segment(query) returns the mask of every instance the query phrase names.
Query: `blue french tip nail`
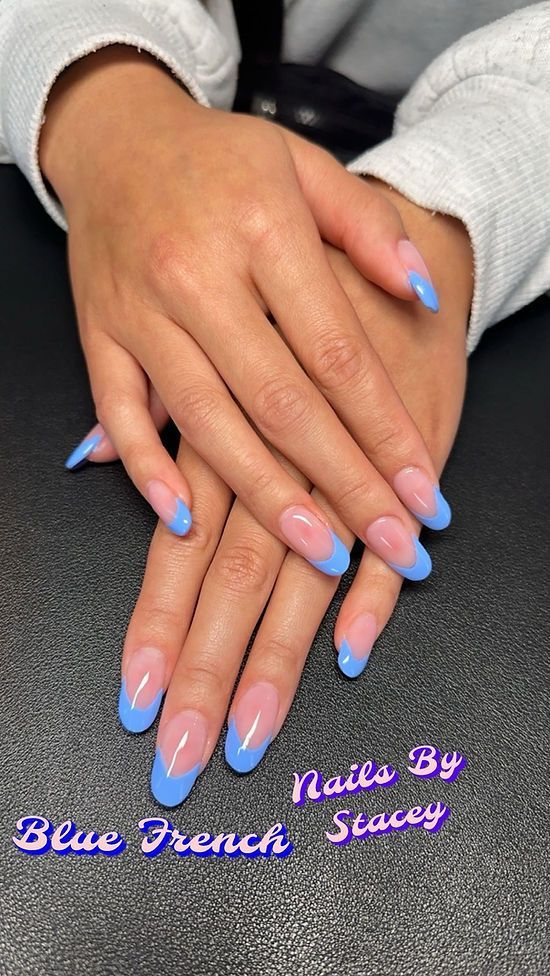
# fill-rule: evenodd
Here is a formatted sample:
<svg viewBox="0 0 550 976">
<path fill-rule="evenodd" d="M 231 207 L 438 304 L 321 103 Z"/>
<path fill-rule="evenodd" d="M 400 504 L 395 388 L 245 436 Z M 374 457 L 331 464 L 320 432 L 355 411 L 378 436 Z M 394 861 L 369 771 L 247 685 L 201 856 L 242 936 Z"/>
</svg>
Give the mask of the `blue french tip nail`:
<svg viewBox="0 0 550 976">
<path fill-rule="evenodd" d="M 227 762 L 236 772 L 243 773 L 247 773 L 251 771 L 256 767 L 263 757 L 273 737 L 269 736 L 255 749 L 246 748 L 237 731 L 235 721 L 232 719 L 229 724 L 225 744 L 225 757 Z"/>
<path fill-rule="evenodd" d="M 158 713 L 161 704 L 163 693 L 163 689 L 159 690 L 158 694 L 148 707 L 145 708 L 133 707 L 126 691 L 126 683 L 124 678 L 121 685 L 118 707 L 119 719 L 124 728 L 133 733 L 139 733 L 144 731 L 150 727 L 154 721 Z"/>
<path fill-rule="evenodd" d="M 98 434 L 84 440 L 74 449 L 65 462 L 66 469 L 73 470 L 85 461 L 93 451 L 99 444 L 102 439 L 102 435 Z"/>
<path fill-rule="evenodd" d="M 434 487 L 434 495 L 436 506 L 436 514 L 432 517 L 423 516 L 415 512 L 415 516 L 427 527 L 433 530 L 442 530 L 448 527 L 451 521 L 451 508 L 439 489 Z"/>
<path fill-rule="evenodd" d="M 430 556 L 426 550 L 415 536 L 413 536 L 413 542 L 417 558 L 411 567 L 405 567 L 389 562 L 388 565 L 405 578 L 412 581 L 419 581 L 425 579 L 430 573 L 432 569 L 432 564 Z"/>
<path fill-rule="evenodd" d="M 179 776 L 169 776 L 159 748 L 157 749 L 151 775 L 151 790 L 156 800 L 163 805 L 169 807 L 177 806 L 188 796 L 200 772 L 201 767 L 199 763 L 186 773 Z"/>
<path fill-rule="evenodd" d="M 181 499 L 177 499 L 176 514 L 170 523 L 168 523 L 168 528 L 175 534 L 179 536 L 186 536 L 192 527 L 192 518 L 190 510 Z"/>
<path fill-rule="evenodd" d="M 311 565 L 328 575 L 333 576 L 339 576 L 346 572 L 350 564 L 350 555 L 344 544 L 332 530 L 331 535 L 334 547 L 331 556 L 322 561 L 316 561 L 310 560 Z"/>
<path fill-rule="evenodd" d="M 338 665 L 343 674 L 350 678 L 358 677 L 364 670 L 369 658 L 368 654 L 360 658 L 355 657 L 352 653 L 348 642 L 345 638 L 341 644 L 338 655 Z"/>
<path fill-rule="evenodd" d="M 409 283 L 425 307 L 434 312 L 439 312 L 439 303 L 436 291 L 431 283 L 417 272 L 413 271 L 408 272 Z"/>
</svg>

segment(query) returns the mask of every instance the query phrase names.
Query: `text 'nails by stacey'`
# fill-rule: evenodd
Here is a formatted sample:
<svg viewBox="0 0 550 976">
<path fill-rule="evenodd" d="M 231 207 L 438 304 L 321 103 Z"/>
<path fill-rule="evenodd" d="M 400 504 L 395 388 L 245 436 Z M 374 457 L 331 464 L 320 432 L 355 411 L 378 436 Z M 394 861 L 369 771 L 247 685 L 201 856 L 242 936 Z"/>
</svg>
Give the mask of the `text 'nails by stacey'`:
<svg viewBox="0 0 550 976">
<path fill-rule="evenodd" d="M 183 859 L 187 857 L 246 858 L 286 858 L 294 849 L 285 824 L 279 821 L 262 832 L 229 831 L 216 833 L 204 832 L 191 835 L 176 828 L 165 817 L 144 817 L 136 826 L 143 837 L 139 849 L 144 856 L 154 858 L 166 851 Z M 43 816 L 21 816 L 16 825 L 17 834 L 11 838 L 18 851 L 33 856 L 45 854 L 112 857 L 122 854 L 127 848 L 126 839 L 114 829 L 103 832 L 82 830 L 70 818 L 58 825 Z M 348 809 L 339 810 L 331 817 L 336 830 L 323 832 L 325 839 L 333 846 L 345 848 L 351 841 L 383 836 L 392 832 L 404 833 L 411 828 L 420 828 L 428 834 L 437 834 L 452 812 L 447 804 L 440 800 L 421 805 L 398 807 L 391 812 L 354 812 Z M 318 770 L 312 769 L 303 774 L 295 773 L 291 800 L 295 807 L 302 807 L 306 802 L 321 803 L 328 800 L 395 786 L 399 783 L 400 775 L 389 763 L 378 767 L 371 759 L 361 764 L 353 762 L 347 774 L 324 778 Z M 443 753 L 433 745 L 415 746 L 409 753 L 407 771 L 417 779 L 436 779 L 447 786 L 454 782 L 466 765 L 466 758 L 458 751 Z"/>
</svg>

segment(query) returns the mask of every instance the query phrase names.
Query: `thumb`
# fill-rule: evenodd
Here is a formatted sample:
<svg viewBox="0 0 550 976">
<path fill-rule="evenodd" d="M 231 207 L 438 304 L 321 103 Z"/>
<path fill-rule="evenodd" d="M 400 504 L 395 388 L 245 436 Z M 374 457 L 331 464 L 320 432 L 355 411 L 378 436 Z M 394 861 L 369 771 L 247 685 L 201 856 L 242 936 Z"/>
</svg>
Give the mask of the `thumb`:
<svg viewBox="0 0 550 976">
<path fill-rule="evenodd" d="M 428 309 L 436 313 L 439 308 L 438 298 L 427 267 L 419 251 L 409 239 L 397 208 L 381 193 L 359 177 L 350 173 L 327 152 L 286 130 L 284 134 L 292 155 L 299 183 L 322 238 L 345 252 L 351 261 L 364 277 L 396 297 L 405 300 L 419 298 Z"/>
</svg>

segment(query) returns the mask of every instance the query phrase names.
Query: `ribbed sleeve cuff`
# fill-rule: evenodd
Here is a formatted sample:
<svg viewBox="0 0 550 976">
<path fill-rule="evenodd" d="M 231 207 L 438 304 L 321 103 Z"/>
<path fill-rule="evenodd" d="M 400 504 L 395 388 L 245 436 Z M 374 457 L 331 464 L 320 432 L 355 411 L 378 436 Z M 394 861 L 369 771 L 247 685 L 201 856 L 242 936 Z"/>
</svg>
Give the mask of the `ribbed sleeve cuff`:
<svg viewBox="0 0 550 976">
<path fill-rule="evenodd" d="M 145 17 L 139 9 L 139 3 L 122 0 L 108 3 L 98 0 L 53 0 L 49 3 L 21 4 L 13 14 L 5 42 L 9 55 L 4 58 L 1 81 L 3 92 L 3 129 L 10 154 L 29 180 L 48 213 L 65 230 L 67 225 L 63 211 L 58 202 L 46 189 L 38 163 L 38 143 L 48 95 L 56 79 L 69 64 L 100 48 L 114 43 L 134 46 L 149 53 L 164 63 L 200 103 L 208 105 L 213 94 L 218 103 L 224 99 L 219 93 L 232 88 L 233 60 L 223 43 L 214 44 L 215 55 L 206 65 L 200 63 L 200 51 L 205 40 L 211 41 L 215 26 L 202 6 L 195 2 L 192 7 L 189 28 L 190 36 L 183 32 L 180 17 L 165 18 L 165 23 L 158 16 L 156 23 Z"/>
<path fill-rule="evenodd" d="M 458 217 L 468 229 L 474 251 L 475 283 L 468 336 L 468 352 L 474 349 L 484 329 L 531 301 L 550 287 L 550 241 L 547 206 L 542 206 L 550 186 L 550 101 L 548 93 L 513 79 L 474 76 L 454 86 L 435 102 L 426 116 L 407 128 L 397 126 L 394 136 L 360 156 L 348 166 L 352 172 L 379 178 L 422 207 Z"/>
</svg>

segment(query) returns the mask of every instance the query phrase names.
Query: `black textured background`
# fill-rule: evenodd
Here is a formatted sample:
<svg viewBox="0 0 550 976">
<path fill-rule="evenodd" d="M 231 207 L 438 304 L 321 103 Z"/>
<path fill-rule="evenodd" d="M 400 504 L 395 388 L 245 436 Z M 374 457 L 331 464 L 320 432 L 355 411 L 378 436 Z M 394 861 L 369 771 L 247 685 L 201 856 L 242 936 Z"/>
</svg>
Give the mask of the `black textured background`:
<svg viewBox="0 0 550 976">
<path fill-rule="evenodd" d="M 188 800 L 171 818 L 183 831 L 264 830 L 277 820 L 285 821 L 296 850 L 285 860 L 180 859 L 168 852 L 151 862 L 139 853 L 138 819 L 161 812 L 147 792 L 154 734 L 131 738 L 116 722 L 120 645 L 137 592 L 154 518 L 117 464 L 67 475 L 62 460 L 94 419 L 74 324 L 64 259 L 64 236 L 50 223 L 13 167 L 0 168 L 0 473 L 2 494 L 0 628 L 0 973 L 4 976 L 167 974 L 363 976 L 547 974 L 550 963 L 544 923 L 546 895 L 548 742 L 544 717 L 548 686 L 550 332 L 549 305 L 545 299 L 487 335 L 473 358 L 463 425 L 444 480 L 455 513 L 451 530 L 429 540 L 439 570 L 423 585 L 406 589 L 362 680 L 350 683 L 337 672 L 330 636 L 339 596 L 315 641 L 291 715 L 263 764 L 245 779 L 229 771 L 219 749 Z M 10 842 L 18 817 L 35 813 L 59 822 L 70 816 L 85 829 L 119 829 L 128 839 L 128 850 L 116 859 L 21 855 Z M 372 813 L 439 799 L 449 804 L 453 813 L 437 836 L 418 830 L 334 849 L 324 838 L 334 812 L 344 806 Z M 317 767 L 329 775 L 370 757 L 395 764 L 404 776 L 393 789 L 294 809 L 290 800 L 292 771 Z M 406 771 L 408 750 L 422 741 L 464 752 L 469 764 L 454 784 L 415 781 Z"/>
</svg>

